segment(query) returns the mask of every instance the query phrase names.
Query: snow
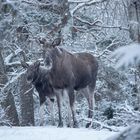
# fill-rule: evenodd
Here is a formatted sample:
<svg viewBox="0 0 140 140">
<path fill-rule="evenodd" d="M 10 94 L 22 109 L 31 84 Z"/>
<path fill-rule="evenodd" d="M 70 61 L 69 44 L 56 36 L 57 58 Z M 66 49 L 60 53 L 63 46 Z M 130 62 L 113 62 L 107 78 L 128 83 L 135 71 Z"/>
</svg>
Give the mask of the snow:
<svg viewBox="0 0 140 140">
<path fill-rule="evenodd" d="M 105 130 L 97 131 L 97 130 L 82 128 L 65 128 L 47 127 L 11 127 L 13 128 L 7 127 L 0 127 L 0 140 L 40 140 L 38 139 L 45 140 L 105 140 L 114 135 L 118 133 L 114 132 L 112 132 Z"/>
<path fill-rule="evenodd" d="M 139 56 L 140 52 L 140 44 L 135 43 L 131 43 L 133 44 L 130 44 L 126 46 L 119 48 L 114 52 L 112 56 L 116 58 L 118 61 L 116 65 L 116 68 L 119 68 L 125 66 L 123 67 L 127 67 L 131 64 L 138 63 L 140 62 L 140 54 Z"/>
</svg>

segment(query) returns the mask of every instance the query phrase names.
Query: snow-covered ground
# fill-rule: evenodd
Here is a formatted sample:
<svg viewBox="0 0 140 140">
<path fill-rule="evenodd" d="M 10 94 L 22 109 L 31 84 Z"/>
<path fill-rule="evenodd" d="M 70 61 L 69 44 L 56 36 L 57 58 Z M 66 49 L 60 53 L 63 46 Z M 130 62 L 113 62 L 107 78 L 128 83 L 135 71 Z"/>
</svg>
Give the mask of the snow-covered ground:
<svg viewBox="0 0 140 140">
<path fill-rule="evenodd" d="M 72 128 L 65 128 L 47 127 L 14 127 L 10 128 L 6 127 L 0 127 L 0 140 L 105 140 L 110 137 L 116 134 L 118 132 L 111 132 L 107 130 L 103 130 L 99 131 L 91 129 L 79 128 L 78 129 Z"/>
</svg>

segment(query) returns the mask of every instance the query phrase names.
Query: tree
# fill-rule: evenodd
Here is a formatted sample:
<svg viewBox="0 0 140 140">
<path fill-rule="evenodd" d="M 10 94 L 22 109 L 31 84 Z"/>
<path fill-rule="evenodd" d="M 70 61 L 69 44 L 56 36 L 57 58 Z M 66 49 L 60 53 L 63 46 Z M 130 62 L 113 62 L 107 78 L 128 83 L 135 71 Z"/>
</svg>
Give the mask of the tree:
<svg viewBox="0 0 140 140">
<path fill-rule="evenodd" d="M 19 78 L 18 80 L 19 86 L 20 102 L 21 108 L 20 106 L 21 110 L 21 120 L 20 125 L 23 126 L 33 126 L 35 125 L 34 118 L 34 106 L 33 102 L 34 104 L 33 97 L 33 89 L 30 83 L 29 85 L 26 81 L 26 74 L 23 73 Z"/>
<path fill-rule="evenodd" d="M 133 43 L 124 47 L 118 49 L 113 53 L 113 57 L 114 56 L 119 60 L 121 60 L 118 63 L 117 67 L 125 66 L 129 66 L 127 65 L 136 63 L 138 64 L 140 61 L 140 56 L 139 58 L 140 50 L 140 20 L 140 1 L 138 0 L 131 0 L 127 3 L 128 5 L 128 12 L 129 26 L 129 30 L 130 38 L 132 39 Z"/>
<path fill-rule="evenodd" d="M 140 15 L 140 1 L 138 0 L 131 0 L 129 5 L 128 6 L 129 23 L 130 29 L 129 27 L 130 34 L 130 38 L 135 42 L 136 42 L 140 43 L 140 17 L 139 19 Z"/>
<path fill-rule="evenodd" d="M 135 63 L 140 64 L 140 44 L 132 44 L 125 47 L 124 47 L 117 49 L 113 55 L 117 56 L 117 59 L 119 59 L 118 67 L 128 66 L 129 64 L 133 64 Z M 130 30 L 130 36 L 133 42 L 135 42 L 140 43 L 140 18 L 139 20 L 140 14 L 140 1 L 138 0 L 131 0 L 128 7 L 129 19 L 130 23 L 130 27 L 129 32 Z M 140 139 L 140 126 L 138 125 L 134 126 L 132 126 L 128 129 L 123 132 L 118 136 L 115 138 L 111 138 L 111 140 L 135 140 Z M 139 100 L 140 101 L 140 97 L 140 91 L 138 91 L 138 102 Z M 140 102 L 139 105 L 140 107 Z"/>
<path fill-rule="evenodd" d="M 33 90 L 31 85 L 27 84 L 26 79 L 26 74 L 22 73 L 23 69 L 21 66 L 20 61 L 22 60 L 31 62 L 35 59 L 42 58 L 41 51 L 42 49 L 38 41 L 42 33 L 45 35 L 45 38 L 52 40 L 56 37 L 61 37 L 62 30 L 68 22 L 70 16 L 69 9 L 69 5 L 68 0 L 53 0 L 55 1 L 50 0 L 46 1 L 42 0 L 34 1 L 16 1 L 0 0 L 0 43 L 1 47 L 0 52 L 0 87 L 2 87 L 3 93 L 0 98 L 3 99 L 2 104 L 3 108 L 7 111 L 8 118 L 10 119 L 12 125 L 20 125 L 24 126 L 29 125 L 35 125 L 34 118 L 34 109 Z M 2 59 L 1 50 L 3 50 L 3 57 Z M 10 72 L 10 76 L 6 74 Z"/>
<path fill-rule="evenodd" d="M 0 50 L 0 87 L 3 88 L 1 92 L 0 91 L 1 101 L 1 105 L 5 112 L 6 118 L 9 122 L 10 125 L 17 126 L 19 125 L 19 121 L 17 112 L 15 104 L 13 95 L 10 91 L 6 91 L 6 87 L 5 89 L 6 84 L 8 81 L 8 80 L 5 69 L 4 61 L 1 53 L 1 48 Z"/>
</svg>

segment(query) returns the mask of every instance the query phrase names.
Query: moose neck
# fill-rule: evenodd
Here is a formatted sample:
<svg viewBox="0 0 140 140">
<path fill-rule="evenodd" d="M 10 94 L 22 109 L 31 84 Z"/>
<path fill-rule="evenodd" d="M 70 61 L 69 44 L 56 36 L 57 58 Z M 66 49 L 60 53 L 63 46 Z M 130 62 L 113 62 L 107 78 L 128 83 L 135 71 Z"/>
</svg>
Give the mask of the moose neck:
<svg viewBox="0 0 140 140">
<path fill-rule="evenodd" d="M 62 48 L 54 47 L 56 48 L 52 49 L 51 54 L 51 58 L 53 62 L 53 66 L 52 67 L 54 70 L 58 63 L 59 64 L 61 63 L 58 61 L 62 61 L 63 55 L 64 55 L 63 50 Z"/>
</svg>

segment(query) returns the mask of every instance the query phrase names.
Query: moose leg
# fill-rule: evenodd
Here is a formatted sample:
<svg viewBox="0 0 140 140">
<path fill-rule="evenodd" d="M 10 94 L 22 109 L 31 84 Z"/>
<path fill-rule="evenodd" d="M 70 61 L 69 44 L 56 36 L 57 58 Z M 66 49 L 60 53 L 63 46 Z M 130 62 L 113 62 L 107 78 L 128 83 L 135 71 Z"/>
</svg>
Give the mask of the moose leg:
<svg viewBox="0 0 140 140">
<path fill-rule="evenodd" d="M 86 91 L 84 94 L 88 102 L 89 111 L 88 112 L 88 118 L 91 120 L 89 121 L 91 122 L 87 123 L 86 128 L 90 127 L 91 123 L 92 125 L 93 110 L 93 106 L 94 94 L 94 90 L 89 87 L 88 88 L 87 86 Z"/>
<path fill-rule="evenodd" d="M 66 107 L 67 105 L 67 110 L 66 108 L 68 116 L 68 120 L 67 127 L 71 127 L 71 111 L 69 99 L 68 92 L 66 89 L 63 91 L 63 94 Z"/>
<path fill-rule="evenodd" d="M 49 107 L 52 120 L 52 125 L 55 125 L 55 119 L 54 106 L 54 99 L 49 99 Z"/>
<path fill-rule="evenodd" d="M 62 103 L 61 97 L 62 99 L 61 95 L 62 97 L 62 92 L 61 94 L 62 90 L 60 91 L 61 90 L 57 91 L 56 92 L 56 96 L 57 100 L 58 110 L 59 120 L 58 127 L 63 127 L 62 116 L 62 106 L 61 101 Z"/>
<path fill-rule="evenodd" d="M 68 122 L 67 127 L 71 127 L 71 109 L 69 101 L 67 105 L 68 105 Z"/>
<path fill-rule="evenodd" d="M 69 101 L 72 114 L 73 123 L 73 127 L 76 128 L 78 127 L 78 124 L 76 119 L 75 108 L 75 104 L 74 106 L 75 101 L 75 97 L 74 90 L 72 90 L 72 89 L 68 91 Z"/>
<path fill-rule="evenodd" d="M 40 107 L 39 111 L 40 121 L 40 126 L 43 126 L 44 124 L 44 120 L 45 108 L 46 107 L 44 102 Z"/>
</svg>

